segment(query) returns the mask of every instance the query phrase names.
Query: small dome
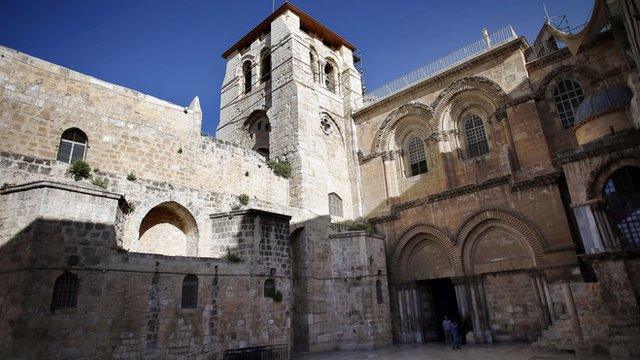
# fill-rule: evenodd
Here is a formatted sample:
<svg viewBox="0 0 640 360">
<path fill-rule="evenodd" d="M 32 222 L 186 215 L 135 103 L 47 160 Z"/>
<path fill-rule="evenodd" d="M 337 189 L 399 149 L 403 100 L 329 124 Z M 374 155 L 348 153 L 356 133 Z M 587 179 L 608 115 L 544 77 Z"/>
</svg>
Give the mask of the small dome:
<svg viewBox="0 0 640 360">
<path fill-rule="evenodd" d="M 576 119 L 576 125 L 598 116 L 603 115 L 609 112 L 624 109 L 629 105 L 632 97 L 632 93 L 629 87 L 623 84 L 612 86 L 593 92 L 585 97 L 578 109 Z"/>
</svg>

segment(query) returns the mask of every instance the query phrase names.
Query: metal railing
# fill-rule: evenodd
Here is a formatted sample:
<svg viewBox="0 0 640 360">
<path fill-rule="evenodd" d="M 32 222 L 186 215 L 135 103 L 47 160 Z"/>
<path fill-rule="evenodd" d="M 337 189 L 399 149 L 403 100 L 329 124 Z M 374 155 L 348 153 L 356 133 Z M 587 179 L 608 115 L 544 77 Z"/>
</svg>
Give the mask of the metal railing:
<svg viewBox="0 0 640 360">
<path fill-rule="evenodd" d="M 271 346 L 264 346 L 235 349 L 226 350 L 223 356 L 223 360 L 288 360 L 289 356 L 288 345 L 273 345 Z"/>
<path fill-rule="evenodd" d="M 401 91 L 421 81 L 439 74 L 469 59 L 479 55 L 518 37 L 512 26 L 510 25 L 491 34 L 486 35 L 481 39 L 469 44 L 464 47 L 453 52 L 448 55 L 421 67 L 379 88 L 365 94 L 363 98 L 365 104 L 377 101 L 381 99 Z"/>
<path fill-rule="evenodd" d="M 539 42 L 528 48 L 526 54 L 525 54 L 527 62 L 531 62 L 546 56 L 554 53 L 567 47 L 564 42 L 553 37 L 550 37 L 548 40 Z M 566 33 L 574 34 L 578 33 L 583 30 L 587 23 L 586 23 L 570 29 Z M 610 25 L 606 25 L 599 31 L 602 33 L 610 30 Z"/>
</svg>

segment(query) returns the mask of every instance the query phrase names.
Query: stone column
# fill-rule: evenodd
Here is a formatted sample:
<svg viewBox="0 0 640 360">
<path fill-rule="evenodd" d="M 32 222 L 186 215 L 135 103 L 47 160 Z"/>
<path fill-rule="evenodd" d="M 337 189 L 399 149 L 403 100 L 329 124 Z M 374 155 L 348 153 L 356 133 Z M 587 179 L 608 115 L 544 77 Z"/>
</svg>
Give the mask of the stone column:
<svg viewBox="0 0 640 360">
<path fill-rule="evenodd" d="M 475 343 L 492 343 L 493 341 L 489 319 L 489 313 L 486 301 L 484 289 L 481 277 L 466 278 L 466 288 L 469 295 L 468 297 L 470 306 L 469 311 L 473 326 L 474 340 Z"/>
<path fill-rule="evenodd" d="M 539 272 L 535 271 L 531 273 L 532 285 L 535 291 L 537 302 L 540 309 L 541 321 L 542 328 L 545 329 L 552 323 L 550 313 L 549 306 L 545 292 L 543 281 L 543 275 Z"/>
<path fill-rule="evenodd" d="M 418 289 L 412 285 L 400 285 L 392 287 L 395 297 L 395 305 L 396 312 L 395 317 L 396 325 L 394 329 L 396 341 L 404 343 L 422 342 L 423 338 L 422 329 L 420 300 Z"/>
<path fill-rule="evenodd" d="M 593 212 L 593 208 L 588 204 L 582 204 L 580 205 L 573 205 L 573 209 L 581 236 L 584 248 L 586 253 L 593 253 L 604 252 L 605 248 L 600 231 Z"/>
</svg>

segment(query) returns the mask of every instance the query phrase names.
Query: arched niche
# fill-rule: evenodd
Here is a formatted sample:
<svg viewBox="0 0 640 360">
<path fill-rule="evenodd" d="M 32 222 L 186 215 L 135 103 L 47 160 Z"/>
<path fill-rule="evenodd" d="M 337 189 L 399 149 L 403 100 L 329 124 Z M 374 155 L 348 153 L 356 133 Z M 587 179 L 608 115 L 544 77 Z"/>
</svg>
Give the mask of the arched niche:
<svg viewBox="0 0 640 360">
<path fill-rule="evenodd" d="M 485 210 L 467 220 L 461 229 L 457 239 L 462 251 L 461 256 L 465 274 L 470 275 L 531 268 L 543 265 L 544 242 L 540 233 L 531 225 L 518 216 L 505 211 L 497 210 Z"/>
<path fill-rule="evenodd" d="M 423 224 L 416 224 L 406 230 L 394 248 L 390 261 L 391 281 L 396 284 L 408 283 L 413 281 L 457 276 L 462 275 L 461 262 L 453 241 L 447 236 L 445 232 L 431 225 Z"/>
<path fill-rule="evenodd" d="M 138 239 L 132 250 L 138 252 L 153 253 L 178 256 L 195 255 L 198 247 L 198 230 L 196 222 L 194 218 L 186 208 L 175 202 L 172 201 L 168 202 L 164 202 L 155 206 L 148 211 L 142 220 L 139 228 Z"/>
</svg>

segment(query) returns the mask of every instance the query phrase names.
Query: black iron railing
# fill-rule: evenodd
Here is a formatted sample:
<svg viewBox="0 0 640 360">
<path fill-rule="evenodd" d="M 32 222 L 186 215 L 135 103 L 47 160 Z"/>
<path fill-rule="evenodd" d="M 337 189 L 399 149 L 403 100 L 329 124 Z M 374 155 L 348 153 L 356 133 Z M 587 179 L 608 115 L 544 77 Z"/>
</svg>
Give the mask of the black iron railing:
<svg viewBox="0 0 640 360">
<path fill-rule="evenodd" d="M 289 356 L 288 345 L 273 345 L 271 346 L 264 346 L 235 349 L 226 350 L 224 353 L 223 360 L 288 360 Z"/>
</svg>

